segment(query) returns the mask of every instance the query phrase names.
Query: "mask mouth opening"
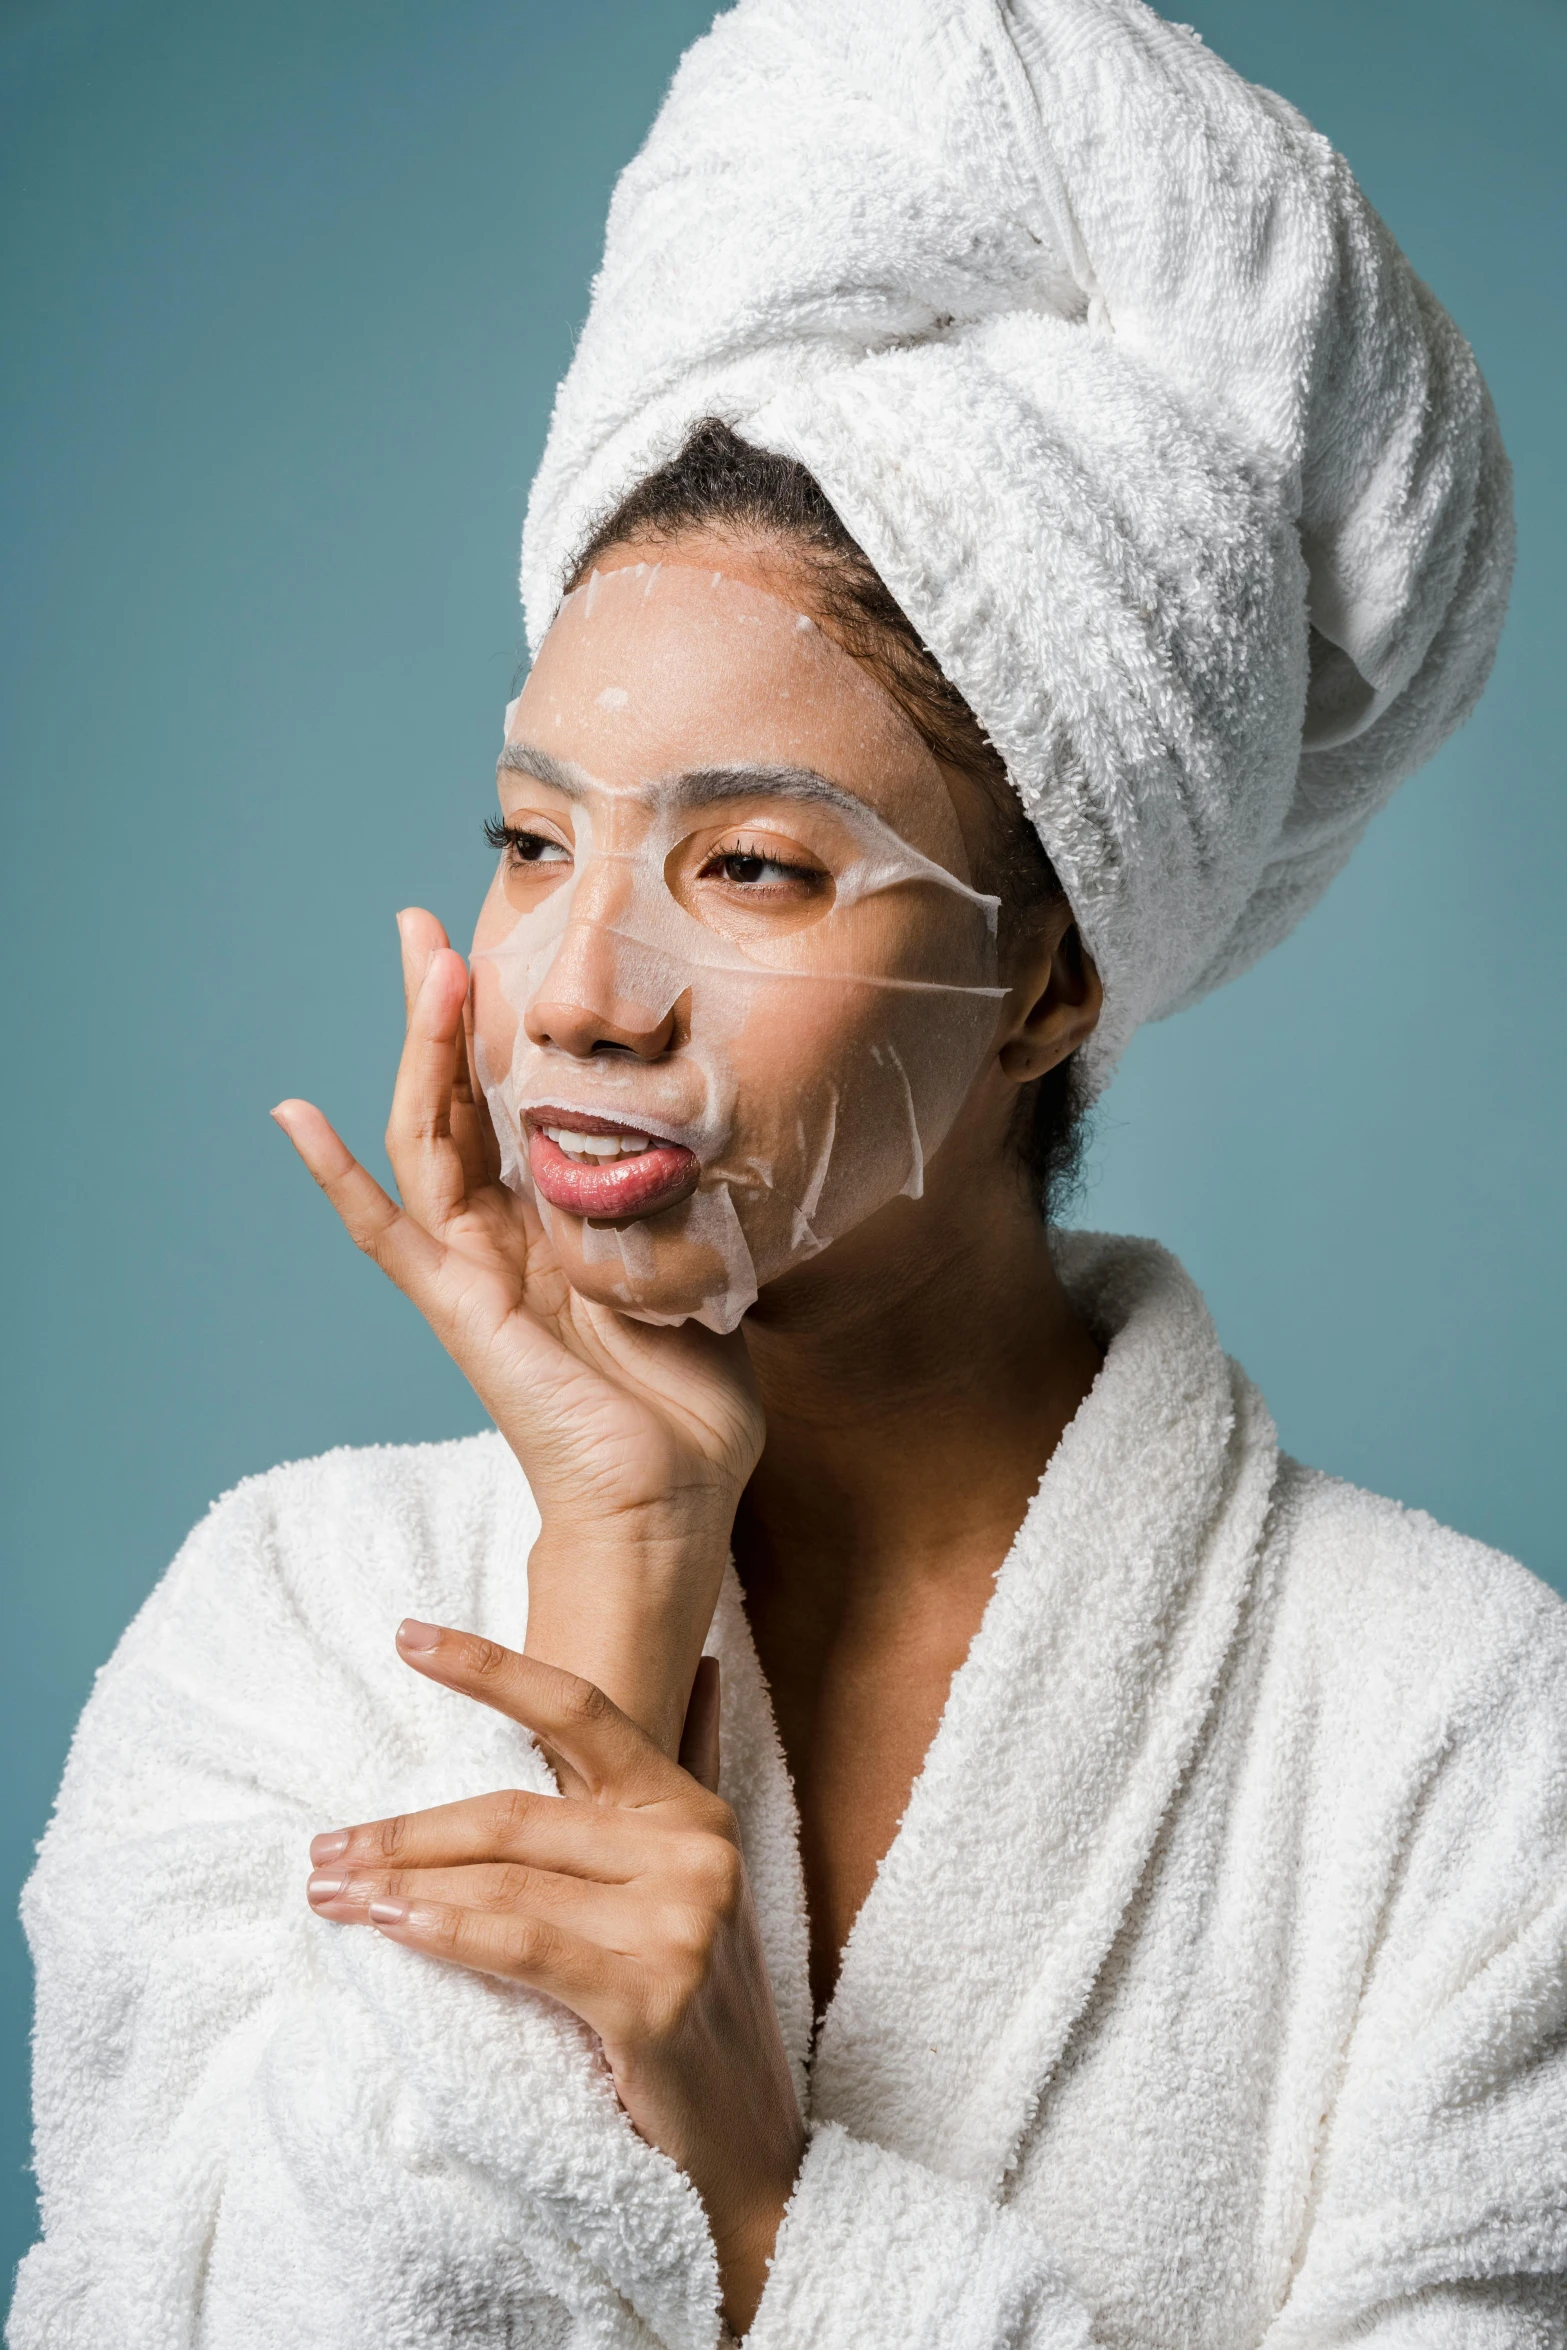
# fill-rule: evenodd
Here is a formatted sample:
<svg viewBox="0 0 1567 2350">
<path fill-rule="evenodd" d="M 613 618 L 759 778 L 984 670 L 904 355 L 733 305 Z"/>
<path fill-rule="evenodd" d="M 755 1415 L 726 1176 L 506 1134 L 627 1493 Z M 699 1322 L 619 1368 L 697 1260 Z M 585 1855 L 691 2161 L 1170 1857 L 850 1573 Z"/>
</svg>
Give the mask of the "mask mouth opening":
<svg viewBox="0 0 1567 2350">
<path fill-rule="evenodd" d="M 682 1203 L 698 1187 L 702 1164 L 693 1150 L 677 1141 L 590 1113 L 568 1113 L 545 1107 L 528 1110 L 523 1119 L 529 1173 L 536 1196 L 554 1210 L 597 1224 L 613 1225 L 650 1216 Z"/>
<path fill-rule="evenodd" d="M 898 1195 L 920 1197 L 925 1169 L 983 1064 L 1006 992 L 996 984 L 998 901 L 971 887 L 961 829 L 940 767 L 899 706 L 812 622 L 767 592 L 692 566 L 635 564 L 594 578 L 564 603 L 509 719 L 502 757 L 502 860 L 473 941 L 475 1064 L 501 1147 L 503 1181 L 532 1200 L 571 1286 L 638 1319 L 733 1329 L 765 1283 L 815 1254 Z"/>
<path fill-rule="evenodd" d="M 529 1133 L 545 1132 L 570 1152 L 574 1137 L 584 1146 L 582 1154 L 610 1159 L 642 1152 L 653 1142 L 683 1148 L 678 1137 L 663 1130 L 656 1122 L 606 1118 L 602 1113 L 564 1107 L 556 1103 L 538 1104 L 525 1110 L 522 1117 Z M 601 1152 L 593 1148 L 599 1142 L 606 1146 Z"/>
</svg>

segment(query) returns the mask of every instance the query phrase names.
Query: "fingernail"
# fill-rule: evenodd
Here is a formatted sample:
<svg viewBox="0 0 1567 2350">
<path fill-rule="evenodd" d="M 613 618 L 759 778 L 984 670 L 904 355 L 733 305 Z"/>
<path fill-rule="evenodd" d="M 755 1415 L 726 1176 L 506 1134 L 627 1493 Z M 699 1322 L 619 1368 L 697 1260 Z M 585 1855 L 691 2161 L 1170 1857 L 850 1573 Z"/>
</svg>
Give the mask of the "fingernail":
<svg viewBox="0 0 1567 2350">
<path fill-rule="evenodd" d="M 403 933 L 407 909 L 401 909 L 396 912 L 395 920 L 400 938 Z"/>
<path fill-rule="evenodd" d="M 338 1898 L 345 1890 L 350 1880 L 345 1874 L 316 1874 L 310 1876 L 307 1887 L 308 1898 L 313 1902 L 326 1902 Z"/>
<path fill-rule="evenodd" d="M 442 1635 L 439 1627 L 433 1626 L 416 1619 L 409 1618 L 400 1623 L 396 1637 L 399 1647 L 417 1652 L 424 1652 L 434 1649 L 439 1643 Z"/>
<path fill-rule="evenodd" d="M 310 1848 L 310 1856 L 313 1864 L 321 1866 L 338 1859 L 346 1852 L 350 1836 L 346 1830 L 320 1834 L 313 1839 Z"/>
<path fill-rule="evenodd" d="M 409 1912 L 409 1905 L 404 1901 L 386 1898 L 380 1898 L 369 1903 L 368 1912 L 370 1920 L 379 1926 L 396 1925 L 406 1922 Z"/>
</svg>

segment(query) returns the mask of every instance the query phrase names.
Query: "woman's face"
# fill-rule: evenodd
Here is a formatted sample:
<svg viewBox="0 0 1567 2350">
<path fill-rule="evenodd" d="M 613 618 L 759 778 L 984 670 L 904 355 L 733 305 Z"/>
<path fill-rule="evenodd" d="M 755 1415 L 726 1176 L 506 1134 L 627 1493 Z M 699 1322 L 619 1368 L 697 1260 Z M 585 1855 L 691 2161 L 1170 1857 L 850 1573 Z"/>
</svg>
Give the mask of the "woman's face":
<svg viewBox="0 0 1567 2350">
<path fill-rule="evenodd" d="M 572 1286 L 640 1318 L 732 1328 L 761 1289 L 904 1192 L 919 1197 L 924 1173 L 991 1050 L 1004 997 L 995 970 L 996 901 L 974 890 L 960 821 L 941 769 L 894 701 L 808 618 L 758 585 L 687 562 L 634 563 L 629 558 L 567 599 L 509 716 L 499 778 L 505 845 L 474 938 L 475 1056 L 501 1146 L 505 1180 L 535 1198 Z"/>
</svg>

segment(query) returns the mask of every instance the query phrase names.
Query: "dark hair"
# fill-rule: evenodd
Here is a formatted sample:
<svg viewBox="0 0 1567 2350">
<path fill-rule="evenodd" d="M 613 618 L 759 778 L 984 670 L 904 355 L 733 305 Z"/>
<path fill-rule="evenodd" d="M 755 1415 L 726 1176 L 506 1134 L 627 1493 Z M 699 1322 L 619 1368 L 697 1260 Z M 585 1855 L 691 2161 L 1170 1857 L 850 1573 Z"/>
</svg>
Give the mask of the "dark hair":
<svg viewBox="0 0 1567 2350">
<path fill-rule="evenodd" d="M 811 473 L 796 461 L 754 448 L 715 418 L 697 424 L 678 453 L 637 485 L 595 529 L 573 564 L 566 586 L 576 587 L 611 548 L 668 544 L 699 531 L 775 542 L 807 582 L 813 612 L 896 699 L 936 757 L 978 783 L 995 815 L 993 870 L 983 877 L 1001 899 L 1007 927 L 1014 935 L 1065 892 L 1009 781 L 1004 763 L 964 698 L 953 686 Z M 1021 1092 L 1011 1146 L 1043 1216 L 1054 1216 L 1079 1179 L 1088 1103 L 1074 1054 Z"/>
</svg>

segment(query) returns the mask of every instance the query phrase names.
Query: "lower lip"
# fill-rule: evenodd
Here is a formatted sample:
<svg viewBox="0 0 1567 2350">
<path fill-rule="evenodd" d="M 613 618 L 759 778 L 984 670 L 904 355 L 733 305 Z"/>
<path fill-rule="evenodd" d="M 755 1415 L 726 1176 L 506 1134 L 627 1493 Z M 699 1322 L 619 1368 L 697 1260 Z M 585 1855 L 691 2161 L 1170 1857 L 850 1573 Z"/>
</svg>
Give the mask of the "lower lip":
<svg viewBox="0 0 1567 2350">
<path fill-rule="evenodd" d="M 545 1133 L 535 1130 L 529 1138 L 529 1164 L 534 1183 L 543 1200 L 561 1211 L 597 1221 L 619 1221 L 651 1215 L 677 1204 L 696 1189 L 701 1167 L 693 1151 L 661 1142 L 634 1156 L 588 1163 L 570 1157 Z"/>
</svg>

